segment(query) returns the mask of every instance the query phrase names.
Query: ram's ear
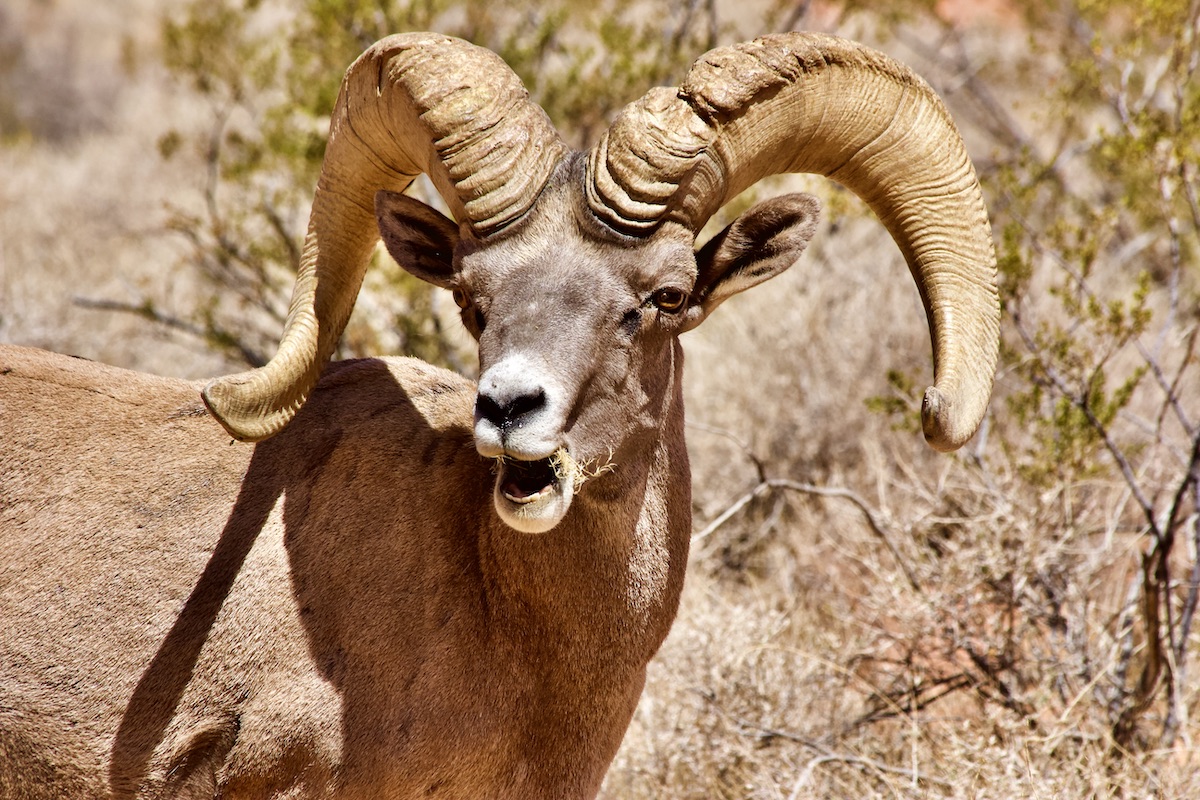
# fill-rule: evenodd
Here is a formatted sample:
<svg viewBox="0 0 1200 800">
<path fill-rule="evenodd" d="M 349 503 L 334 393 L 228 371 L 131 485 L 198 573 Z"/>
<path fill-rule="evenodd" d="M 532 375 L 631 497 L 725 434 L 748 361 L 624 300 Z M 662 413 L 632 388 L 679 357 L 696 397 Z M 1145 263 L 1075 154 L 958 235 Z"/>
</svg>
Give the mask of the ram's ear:
<svg viewBox="0 0 1200 800">
<path fill-rule="evenodd" d="M 806 194 L 787 194 L 754 205 L 713 238 L 697 253 L 698 277 L 692 293 L 687 328 L 695 327 L 726 299 L 783 272 L 799 258 L 816 230 L 820 209 L 819 200 Z"/>
<path fill-rule="evenodd" d="M 423 202 L 402 194 L 384 190 L 376 193 L 375 200 L 375 211 L 381 237 L 388 251 L 400 266 L 416 277 L 442 288 L 452 288 L 454 278 L 453 254 L 460 238 L 458 226 L 454 222 Z"/>
</svg>

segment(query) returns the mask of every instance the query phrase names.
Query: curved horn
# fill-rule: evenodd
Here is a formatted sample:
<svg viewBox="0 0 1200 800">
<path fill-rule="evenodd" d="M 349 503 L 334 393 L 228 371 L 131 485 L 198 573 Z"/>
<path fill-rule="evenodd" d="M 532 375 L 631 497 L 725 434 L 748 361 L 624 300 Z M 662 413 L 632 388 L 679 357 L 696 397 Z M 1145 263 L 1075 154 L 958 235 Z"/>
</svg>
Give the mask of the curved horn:
<svg viewBox="0 0 1200 800">
<path fill-rule="evenodd" d="M 585 188 L 592 211 L 609 225 L 634 235 L 671 220 L 697 232 L 721 206 L 764 176 L 787 172 L 824 174 L 851 189 L 872 208 L 896 240 L 917 283 L 927 313 L 934 347 L 935 386 L 926 390 L 922 414 L 926 438 L 936 450 L 953 450 L 969 440 L 981 422 L 991 391 L 999 343 L 999 306 L 991 231 L 977 178 L 957 129 L 939 98 L 921 78 L 886 56 L 858 44 L 827 35 L 791 33 L 712 51 L 694 63 L 679 90 L 656 89 L 626 108 L 590 154 Z"/>
<path fill-rule="evenodd" d="M 517 75 L 495 54 L 460 40 L 433 34 L 408 34 L 389 37 L 373 45 L 347 70 L 331 120 L 330 136 L 314 200 L 303 254 L 280 347 L 265 367 L 212 381 L 202 392 L 209 409 L 235 438 L 250 441 L 265 439 L 283 428 L 303 403 L 329 357 L 349 317 L 378 236 L 373 201 L 378 189 L 401 191 L 422 172 L 428 174 L 460 223 L 482 238 L 515 222 L 530 208 L 555 167 L 568 150 L 543 111 L 530 100 Z"/>
</svg>

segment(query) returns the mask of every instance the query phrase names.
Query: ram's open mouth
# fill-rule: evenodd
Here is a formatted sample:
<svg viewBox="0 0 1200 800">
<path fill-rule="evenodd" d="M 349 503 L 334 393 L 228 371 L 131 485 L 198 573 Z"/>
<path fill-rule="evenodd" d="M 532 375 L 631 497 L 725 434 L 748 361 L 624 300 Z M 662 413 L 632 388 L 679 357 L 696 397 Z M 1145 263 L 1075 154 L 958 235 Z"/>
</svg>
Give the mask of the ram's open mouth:
<svg viewBox="0 0 1200 800">
<path fill-rule="evenodd" d="M 510 457 L 498 459 L 494 493 L 494 506 L 502 521 L 516 530 L 528 533 L 543 533 L 549 531 L 563 519 L 571 505 L 580 477 L 579 467 L 566 448 L 559 448 L 554 454 L 546 458 L 530 461 L 523 461 Z"/>
<path fill-rule="evenodd" d="M 498 479 L 498 487 L 503 496 L 514 503 L 523 505 L 535 502 L 559 490 L 561 480 L 556 458 L 553 456 L 535 461 L 522 461 L 507 459 L 502 462 Z"/>
</svg>

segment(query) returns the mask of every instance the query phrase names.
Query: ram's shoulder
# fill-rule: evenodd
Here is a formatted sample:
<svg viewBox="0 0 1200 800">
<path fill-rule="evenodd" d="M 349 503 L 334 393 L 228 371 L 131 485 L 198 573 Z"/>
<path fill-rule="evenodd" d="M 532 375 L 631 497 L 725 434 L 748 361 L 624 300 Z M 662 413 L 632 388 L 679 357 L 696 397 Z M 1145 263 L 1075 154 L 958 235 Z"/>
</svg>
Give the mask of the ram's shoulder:
<svg viewBox="0 0 1200 800">
<path fill-rule="evenodd" d="M 352 417 L 367 418 L 389 417 L 395 419 L 416 413 L 433 428 L 468 425 L 472 422 L 476 387 L 472 381 L 456 373 L 413 358 L 365 358 L 332 363 L 326 370 L 302 413 L 312 404 L 312 413 L 336 415 L 344 422 Z"/>
</svg>

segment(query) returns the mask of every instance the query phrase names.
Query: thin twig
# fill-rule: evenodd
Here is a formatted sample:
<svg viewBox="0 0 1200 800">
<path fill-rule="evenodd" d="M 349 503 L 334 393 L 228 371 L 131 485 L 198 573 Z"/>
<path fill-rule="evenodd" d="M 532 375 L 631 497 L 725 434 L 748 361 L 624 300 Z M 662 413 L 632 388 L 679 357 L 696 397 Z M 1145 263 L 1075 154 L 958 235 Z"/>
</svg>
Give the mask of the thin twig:
<svg viewBox="0 0 1200 800">
<path fill-rule="evenodd" d="M 792 8 L 778 29 L 782 31 L 792 31 L 800 29 L 798 26 L 807 20 L 808 13 L 812 4 L 812 0 L 798 0 Z"/>
<path fill-rule="evenodd" d="M 751 490 L 740 497 L 736 500 L 699 532 L 693 534 L 692 539 L 693 544 L 705 539 L 721 527 L 733 517 L 737 515 L 747 504 L 766 493 L 770 488 L 768 482 L 764 481 L 758 484 Z"/>
<path fill-rule="evenodd" d="M 1180 516 L 1188 499 L 1188 495 L 1192 495 L 1192 525 L 1196 527 L 1195 517 L 1200 511 L 1195 506 L 1196 487 L 1200 486 L 1200 432 L 1192 439 L 1192 460 L 1188 465 L 1187 474 L 1171 501 L 1171 506 L 1165 518 L 1170 537 L 1174 537 L 1177 523 L 1181 525 Z M 1188 633 L 1192 627 L 1192 615 L 1195 611 L 1196 582 L 1200 581 L 1200 553 L 1192 567 L 1192 584 L 1189 588 L 1187 600 L 1191 607 L 1184 607 L 1187 617 L 1187 625 L 1180 619 L 1180 635 L 1174 643 L 1176 663 L 1183 663 L 1187 653 Z M 1163 553 L 1164 571 L 1167 554 Z M 1168 593 L 1168 607 L 1170 607 L 1170 593 Z"/>
<path fill-rule="evenodd" d="M 698 430 L 720 436 L 734 443 L 754 466 L 758 481 L 763 482 L 768 480 L 764 461 L 758 457 L 750 445 L 728 430 L 696 421 L 689 420 L 685 422 L 686 428 Z"/>
<path fill-rule="evenodd" d="M 798 800 L 801 789 L 808 785 L 815 769 L 823 764 L 836 762 L 860 767 L 882 773 L 905 777 L 917 783 L 933 784 L 948 790 L 953 788 L 953 783 L 924 774 L 920 774 L 913 770 L 893 766 L 865 757 L 830 752 L 811 759 L 795 783 L 789 796 L 790 800 Z"/>
<path fill-rule="evenodd" d="M 1124 453 L 1112 438 L 1106 426 L 1098 418 L 1085 397 L 1081 397 L 1071 390 L 1066 381 L 1053 366 L 1044 359 L 1040 359 L 1039 366 L 1061 396 L 1070 400 L 1082 413 L 1116 463 L 1132 494 L 1147 520 L 1149 530 L 1154 534 L 1155 538 L 1161 538 L 1162 532 L 1156 519 L 1154 506 L 1144 494 L 1141 487 L 1141 483 Z M 1031 353 L 1040 353 L 1041 349 L 1022 323 L 1018 312 L 1014 311 L 1011 315 L 1015 323 L 1014 327 Z"/>
<path fill-rule="evenodd" d="M 302 255 L 301 250 L 279 211 L 273 203 L 265 199 L 262 204 L 262 210 L 268 221 L 285 248 L 288 254 L 289 263 L 293 272 L 299 272 Z M 261 277 L 271 290 L 275 288 L 271 283 L 268 274 L 264 271 Z"/>
<path fill-rule="evenodd" d="M 691 538 L 694 543 L 705 539 L 735 516 L 753 500 L 775 490 L 793 491 L 804 494 L 847 500 L 861 512 L 873 534 L 882 541 L 895 560 L 913 589 L 924 596 L 924 591 L 916 577 L 894 545 L 888 532 L 878 513 L 858 494 L 846 488 L 820 486 L 783 479 L 765 479 L 736 500 L 711 522 Z"/>
<path fill-rule="evenodd" d="M 75 305 L 93 310 L 108 311 L 131 314 L 201 340 L 211 345 L 214 339 L 221 341 L 224 349 L 236 351 L 247 364 L 254 367 L 260 367 L 266 364 L 267 360 L 263 354 L 249 347 L 238 338 L 214 326 L 206 328 L 184 319 L 162 312 L 148 302 L 132 303 L 101 298 L 91 298 L 78 296 L 72 299 Z"/>
<path fill-rule="evenodd" d="M 855 755 L 837 753 L 828 747 L 813 739 L 794 732 L 765 726 L 751 721 L 734 714 L 721 706 L 711 695 L 701 694 L 712 707 L 742 730 L 759 739 L 766 740 L 770 739 L 787 741 L 802 745 L 818 753 L 818 758 L 827 762 L 836 761 L 861 767 L 881 773 L 903 776 L 912 780 L 935 785 L 948 789 L 952 788 L 952 784 L 942 779 L 919 774 L 910 769 L 893 766 L 877 760 Z"/>
<path fill-rule="evenodd" d="M 1178 370 L 1173 380 L 1168 381 L 1159 361 L 1150 354 L 1138 340 L 1137 348 L 1155 380 L 1165 395 L 1165 401 L 1160 411 L 1157 427 L 1161 428 L 1162 422 L 1166 415 L 1168 408 L 1174 411 L 1176 418 L 1186 435 L 1191 436 L 1197 431 L 1181 403 L 1178 390 L 1194 352 L 1200 326 L 1193 326 L 1187 338 Z"/>
<path fill-rule="evenodd" d="M 985 115 L 982 124 L 995 139 L 1009 152 L 1018 152 L 1031 147 L 1031 140 L 1014 116 L 1009 111 L 1010 105 L 1003 102 L 994 95 L 988 85 L 979 79 L 979 70 L 972 62 L 962 32 L 949 25 L 944 25 L 944 34 L 955 46 L 955 54 L 948 65 L 939 50 L 929 47 L 921 37 L 900 28 L 896 36 L 908 47 L 925 59 L 935 64 L 944 64 L 946 69 L 960 80 L 957 86 L 945 87 L 944 95 L 954 95 L 960 89 L 965 89 Z"/>
</svg>

